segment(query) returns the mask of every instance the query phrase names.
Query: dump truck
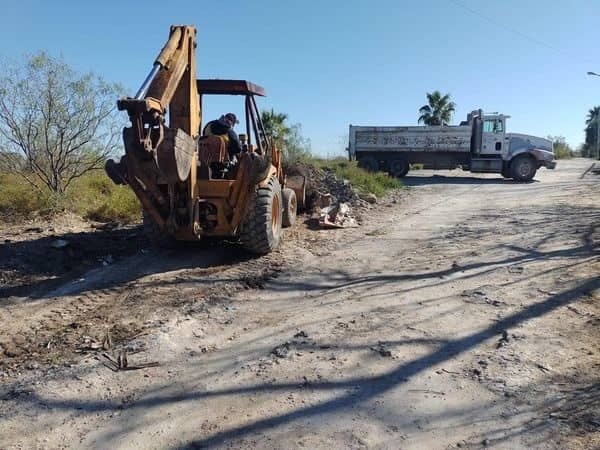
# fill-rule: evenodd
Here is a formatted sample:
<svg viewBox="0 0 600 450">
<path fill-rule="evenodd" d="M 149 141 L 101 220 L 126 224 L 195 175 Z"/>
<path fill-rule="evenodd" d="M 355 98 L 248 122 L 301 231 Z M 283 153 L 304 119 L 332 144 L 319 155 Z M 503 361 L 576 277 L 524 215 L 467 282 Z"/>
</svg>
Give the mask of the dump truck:
<svg viewBox="0 0 600 450">
<path fill-rule="evenodd" d="M 349 126 L 349 159 L 358 161 L 358 165 L 368 171 L 385 171 L 396 177 L 403 177 L 408 173 L 411 164 L 421 164 L 424 168 L 435 169 L 454 169 L 458 167 L 474 173 L 499 173 L 504 177 L 523 182 L 532 180 L 540 167 L 554 169 L 555 165 L 552 142 L 547 139 L 524 134 L 506 132 L 506 123 L 509 116 L 497 113 L 486 114 L 481 110 L 475 110 L 468 114 L 467 120 L 456 126 Z"/>
<path fill-rule="evenodd" d="M 118 161 L 108 160 L 105 165 L 106 172 L 115 183 L 129 185 L 140 201 L 143 211 L 144 228 L 152 241 L 160 245 L 177 240 L 196 241 L 208 236 L 235 238 L 251 253 L 264 254 L 276 249 L 281 239 L 281 228 L 293 225 L 299 207 L 303 206 L 305 195 L 305 181 L 303 177 L 286 177 L 283 171 L 281 150 L 275 147 L 273 140 L 265 131 L 255 98 L 266 94 L 263 88 L 246 80 L 196 79 L 196 28 L 185 26 L 171 26 L 168 40 L 156 59 L 150 72 L 135 95 L 117 101 L 118 110 L 127 111 L 131 125 L 123 129 L 125 154 Z M 228 135 L 201 135 L 203 98 L 213 95 L 239 96 L 243 101 L 245 133 L 239 135 L 242 152 L 231 156 L 227 149 Z"/>
</svg>

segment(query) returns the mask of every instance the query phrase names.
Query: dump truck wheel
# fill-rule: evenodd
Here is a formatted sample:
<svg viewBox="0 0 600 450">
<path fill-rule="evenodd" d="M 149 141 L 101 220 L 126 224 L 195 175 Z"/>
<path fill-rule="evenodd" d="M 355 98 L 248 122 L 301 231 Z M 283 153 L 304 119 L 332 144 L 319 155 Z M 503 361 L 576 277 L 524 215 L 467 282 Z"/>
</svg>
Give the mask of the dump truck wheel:
<svg viewBox="0 0 600 450">
<path fill-rule="evenodd" d="M 295 191 L 289 188 L 284 188 L 282 192 L 283 206 L 282 219 L 282 223 L 283 227 L 288 227 L 293 226 L 296 220 L 297 214 L 297 209 L 298 205 Z"/>
<path fill-rule="evenodd" d="M 177 241 L 169 234 L 165 231 L 161 230 L 149 214 L 143 209 L 143 232 L 152 246 L 158 249 L 167 249 L 175 247 Z"/>
<path fill-rule="evenodd" d="M 516 181 L 522 182 L 526 182 L 532 180 L 535 175 L 537 170 L 535 162 L 530 156 L 526 155 L 520 155 L 513 160 L 510 165 L 510 169 L 511 177 Z"/>
<path fill-rule="evenodd" d="M 259 187 L 256 193 L 250 198 L 248 215 L 244 223 L 240 238 L 241 244 L 247 251 L 257 254 L 265 254 L 275 249 L 279 244 L 281 238 L 282 220 L 282 209 L 283 205 L 282 196 L 282 191 L 278 180 L 273 176 L 265 187 Z"/>
<path fill-rule="evenodd" d="M 506 167 L 501 170 L 501 175 L 505 178 L 510 179 L 512 176 L 509 167 Z"/>
<path fill-rule="evenodd" d="M 362 156 L 358 161 L 358 167 L 359 167 L 369 172 L 375 172 L 379 170 L 379 163 L 376 158 L 375 158 L 371 156 Z"/>
<path fill-rule="evenodd" d="M 392 176 L 400 178 L 405 176 L 408 172 L 410 168 L 409 162 L 402 158 L 391 161 L 389 168 L 389 172 Z"/>
</svg>

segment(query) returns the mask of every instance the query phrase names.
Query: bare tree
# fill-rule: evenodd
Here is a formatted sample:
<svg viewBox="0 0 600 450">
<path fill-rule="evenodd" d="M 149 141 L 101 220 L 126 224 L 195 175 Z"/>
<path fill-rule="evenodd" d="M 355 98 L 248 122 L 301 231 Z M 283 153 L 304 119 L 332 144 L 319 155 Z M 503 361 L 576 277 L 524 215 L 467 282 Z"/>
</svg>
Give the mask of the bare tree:
<svg viewBox="0 0 600 450">
<path fill-rule="evenodd" d="M 63 194 L 73 180 L 94 169 L 101 167 L 103 162 L 120 144 L 120 126 L 122 119 L 116 113 L 116 100 L 122 91 L 118 85 L 105 82 L 102 78 L 92 73 L 78 74 L 60 58 L 54 58 L 43 52 L 30 57 L 22 64 L 6 64 L 0 71 L 0 163 L 3 169 L 19 174 L 38 190 L 48 189 L 57 194 Z"/>
</svg>

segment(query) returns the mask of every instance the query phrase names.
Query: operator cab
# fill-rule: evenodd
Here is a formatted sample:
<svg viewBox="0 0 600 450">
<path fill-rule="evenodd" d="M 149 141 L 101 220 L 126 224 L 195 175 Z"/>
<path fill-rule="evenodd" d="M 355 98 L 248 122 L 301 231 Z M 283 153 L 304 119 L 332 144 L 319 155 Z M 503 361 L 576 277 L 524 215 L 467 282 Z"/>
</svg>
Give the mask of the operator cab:
<svg viewBox="0 0 600 450">
<path fill-rule="evenodd" d="M 269 154 L 272 150 L 270 141 L 267 137 L 254 96 L 265 96 L 264 88 L 244 80 L 197 79 L 201 115 L 204 113 L 203 96 L 244 96 L 243 115 L 238 119 L 244 132 L 238 134 L 243 153 L 255 153 L 261 155 Z M 218 135 L 204 135 L 198 139 L 198 174 L 200 179 L 232 179 L 236 178 L 236 172 L 239 155 L 231 157 L 227 150 L 227 139 Z M 199 131 L 203 130 L 205 124 L 201 123 Z M 216 118 L 212 117 L 207 120 L 207 123 Z"/>
</svg>

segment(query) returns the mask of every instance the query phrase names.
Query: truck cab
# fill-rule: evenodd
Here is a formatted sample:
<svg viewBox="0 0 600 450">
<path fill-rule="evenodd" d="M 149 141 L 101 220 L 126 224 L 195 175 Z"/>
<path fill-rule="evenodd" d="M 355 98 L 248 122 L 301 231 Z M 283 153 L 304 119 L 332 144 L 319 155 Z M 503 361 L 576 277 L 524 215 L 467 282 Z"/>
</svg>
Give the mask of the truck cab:
<svg viewBox="0 0 600 450">
<path fill-rule="evenodd" d="M 500 114 L 496 115 L 483 115 L 483 135 L 481 151 L 480 150 L 481 155 L 502 155 L 508 149 L 508 139 L 505 132 L 506 128 L 506 121 L 510 116 Z"/>
<path fill-rule="evenodd" d="M 473 172 L 484 172 L 501 173 L 504 177 L 524 181 L 532 179 L 538 169 L 542 166 L 553 170 L 556 165 L 554 158 L 552 143 L 550 140 L 534 136 L 517 133 L 507 133 L 507 120 L 510 116 L 497 113 L 479 114 L 481 124 L 478 130 L 477 117 L 475 111 L 470 119 L 473 126 L 473 134 L 480 133 L 479 145 L 475 145 L 472 149 L 473 154 L 469 170 Z"/>
</svg>

